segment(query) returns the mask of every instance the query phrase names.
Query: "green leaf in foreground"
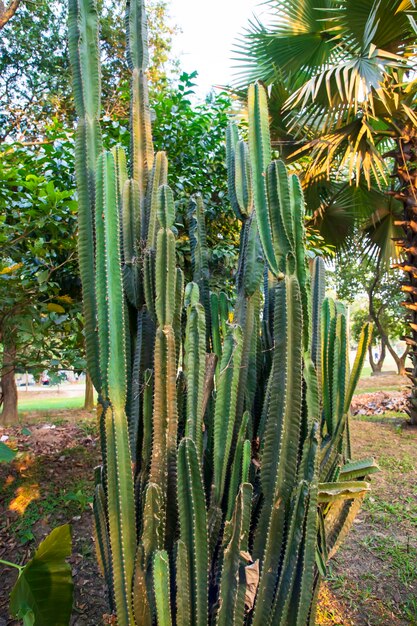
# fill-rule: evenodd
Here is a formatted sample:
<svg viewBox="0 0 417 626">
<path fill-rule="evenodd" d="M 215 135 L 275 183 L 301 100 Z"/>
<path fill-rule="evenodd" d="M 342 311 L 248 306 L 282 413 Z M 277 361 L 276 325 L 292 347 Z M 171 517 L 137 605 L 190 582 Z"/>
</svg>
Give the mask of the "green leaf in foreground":
<svg viewBox="0 0 417 626">
<path fill-rule="evenodd" d="M 68 626 L 72 608 L 73 585 L 70 565 L 64 560 L 71 554 L 72 544 L 69 524 L 65 524 L 54 529 L 39 546 L 33 557 L 20 572 L 18 579 L 12 591 L 10 601 L 10 614 L 24 619 L 24 624 L 34 624 L 38 626 Z"/>
<path fill-rule="evenodd" d="M 0 462 L 11 462 L 15 457 L 17 453 L 16 451 L 12 449 L 4 443 L 0 441 Z"/>
</svg>

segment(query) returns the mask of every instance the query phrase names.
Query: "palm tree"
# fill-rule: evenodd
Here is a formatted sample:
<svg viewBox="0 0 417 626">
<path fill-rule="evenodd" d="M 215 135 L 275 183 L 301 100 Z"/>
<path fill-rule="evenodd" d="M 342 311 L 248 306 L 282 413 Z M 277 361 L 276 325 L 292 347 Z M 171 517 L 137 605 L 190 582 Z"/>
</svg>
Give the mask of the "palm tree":
<svg viewBox="0 0 417 626">
<path fill-rule="evenodd" d="M 412 423 L 417 424 L 417 80 L 415 76 L 417 44 L 417 0 L 268 0 L 272 23 L 266 27 L 258 21 L 252 21 L 238 44 L 236 52 L 240 63 L 237 81 L 240 88 L 257 78 L 271 86 L 271 96 L 281 95 L 274 109 L 278 120 L 272 125 L 276 132 L 276 145 L 290 159 L 304 160 L 304 185 L 307 189 L 307 197 L 344 196 L 350 207 L 350 216 L 364 215 L 363 208 L 368 206 L 367 243 L 386 258 L 396 256 L 391 241 L 403 252 L 396 266 L 405 272 L 405 281 L 401 286 L 406 298 L 404 303 L 411 331 L 405 339 L 411 350 L 412 367 L 407 372 L 412 384 L 408 410 Z M 316 199 L 315 216 L 329 224 L 332 220 Z"/>
</svg>

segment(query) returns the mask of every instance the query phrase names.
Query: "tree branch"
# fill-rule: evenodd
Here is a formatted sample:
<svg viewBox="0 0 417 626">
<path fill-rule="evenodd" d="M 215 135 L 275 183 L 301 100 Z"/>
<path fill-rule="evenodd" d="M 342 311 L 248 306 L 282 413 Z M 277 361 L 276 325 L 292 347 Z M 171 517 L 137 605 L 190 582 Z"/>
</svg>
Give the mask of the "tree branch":
<svg viewBox="0 0 417 626">
<path fill-rule="evenodd" d="M 17 10 L 21 1 L 22 0 L 11 0 L 6 8 L 3 1 L 0 0 L 0 29 L 2 29 L 12 17 L 13 17 Z"/>
</svg>

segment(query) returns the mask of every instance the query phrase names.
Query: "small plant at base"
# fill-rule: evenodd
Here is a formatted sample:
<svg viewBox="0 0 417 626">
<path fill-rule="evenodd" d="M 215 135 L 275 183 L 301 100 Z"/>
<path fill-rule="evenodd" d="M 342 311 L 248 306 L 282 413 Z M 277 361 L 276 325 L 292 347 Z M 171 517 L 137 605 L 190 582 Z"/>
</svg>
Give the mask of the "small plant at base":
<svg viewBox="0 0 417 626">
<path fill-rule="evenodd" d="M 234 312 L 224 293 L 209 293 L 204 204 L 198 195 L 192 203 L 190 236 L 194 281 L 185 286 L 183 273 L 176 266 L 173 193 L 167 185 L 167 156 L 153 151 L 146 75 L 147 57 L 145 8 L 141 0 L 128 1 L 128 57 L 132 85 L 130 166 L 122 149 L 102 150 L 100 128 L 100 78 L 97 11 L 94 0 L 70 0 L 69 36 L 75 98 L 78 115 L 76 166 L 79 201 L 79 257 L 83 288 L 88 369 L 98 394 L 103 467 L 97 470 L 94 506 L 96 543 L 99 565 L 108 585 L 110 606 L 120 626 L 210 625 L 299 626 L 313 625 L 319 585 L 327 564 L 347 532 L 370 486 L 365 477 L 378 469 L 372 459 L 351 462 L 348 411 L 371 336 L 371 325 L 364 326 L 352 372 L 349 367 L 346 311 L 342 304 L 324 297 L 324 266 L 320 257 L 314 260 L 312 278 L 306 262 L 303 197 L 298 177 L 289 175 L 282 161 L 271 161 L 266 90 L 257 83 L 249 89 L 249 146 L 239 139 L 237 127 L 232 123 L 226 136 L 230 202 L 242 227 Z"/>
</svg>

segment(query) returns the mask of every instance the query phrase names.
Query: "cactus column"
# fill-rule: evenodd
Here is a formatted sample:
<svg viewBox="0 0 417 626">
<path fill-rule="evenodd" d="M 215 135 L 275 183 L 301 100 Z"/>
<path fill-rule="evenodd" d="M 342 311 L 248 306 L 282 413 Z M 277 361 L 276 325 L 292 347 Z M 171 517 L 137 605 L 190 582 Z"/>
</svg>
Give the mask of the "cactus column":
<svg viewBox="0 0 417 626">
<path fill-rule="evenodd" d="M 249 146 L 239 139 L 238 127 L 232 122 L 227 135 L 229 199 L 242 227 L 234 311 L 224 292 L 210 291 L 209 260 L 203 202 L 197 195 L 192 204 L 191 239 L 194 280 L 187 283 L 176 262 L 175 201 L 167 182 L 168 164 L 165 152 L 153 153 L 146 71 L 148 61 L 145 6 L 142 0 L 129 0 L 127 19 L 128 62 L 131 72 L 131 150 L 128 158 L 121 146 L 105 151 L 100 130 L 100 76 L 97 8 L 94 0 L 69 0 L 69 41 L 77 115 L 76 168 L 79 203 L 79 256 L 83 291 L 88 367 L 99 396 L 103 466 L 97 470 L 94 503 L 95 535 L 98 561 L 108 587 L 110 608 L 119 626 L 264 626 L 308 626 L 313 623 L 318 587 L 328 561 L 343 540 L 369 488 L 367 476 L 377 469 L 372 460 L 352 461 L 349 434 L 349 406 L 370 340 L 370 326 L 365 326 L 353 370 L 349 373 L 346 311 L 342 305 L 324 297 L 324 267 L 321 258 L 314 261 L 312 281 L 306 264 L 303 194 L 298 180 L 281 161 L 271 161 L 266 90 L 257 83 L 249 89 Z"/>
</svg>

